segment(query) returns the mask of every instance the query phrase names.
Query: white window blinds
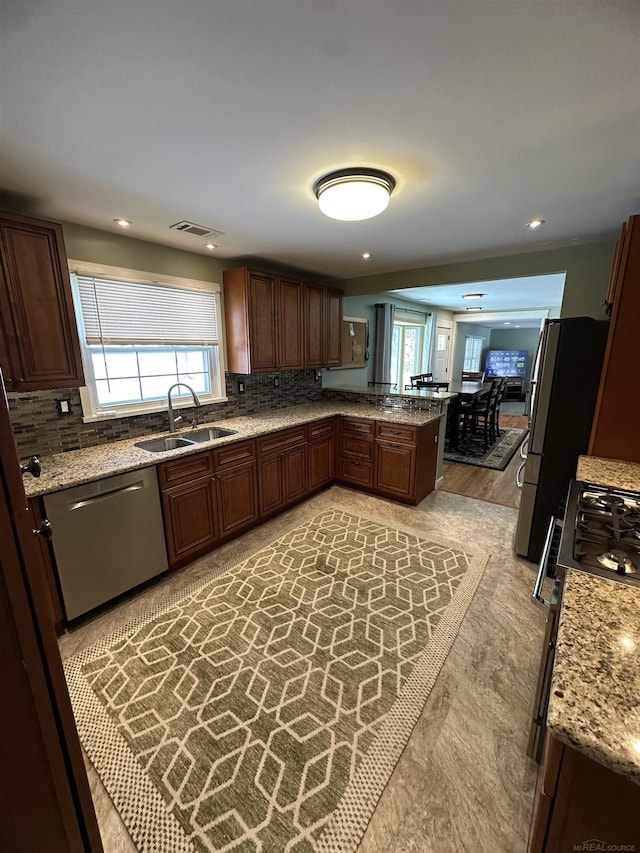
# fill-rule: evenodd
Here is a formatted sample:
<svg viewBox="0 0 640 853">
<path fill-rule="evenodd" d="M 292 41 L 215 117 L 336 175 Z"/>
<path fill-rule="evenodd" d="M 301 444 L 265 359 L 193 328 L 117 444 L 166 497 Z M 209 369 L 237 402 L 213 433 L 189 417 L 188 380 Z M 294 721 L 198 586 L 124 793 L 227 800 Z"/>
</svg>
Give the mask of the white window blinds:
<svg viewBox="0 0 640 853">
<path fill-rule="evenodd" d="M 143 284 L 98 278 L 77 274 L 77 280 L 87 344 L 186 344 L 206 346 L 219 344 L 218 303 L 214 292 L 186 289 L 157 284 Z"/>
</svg>

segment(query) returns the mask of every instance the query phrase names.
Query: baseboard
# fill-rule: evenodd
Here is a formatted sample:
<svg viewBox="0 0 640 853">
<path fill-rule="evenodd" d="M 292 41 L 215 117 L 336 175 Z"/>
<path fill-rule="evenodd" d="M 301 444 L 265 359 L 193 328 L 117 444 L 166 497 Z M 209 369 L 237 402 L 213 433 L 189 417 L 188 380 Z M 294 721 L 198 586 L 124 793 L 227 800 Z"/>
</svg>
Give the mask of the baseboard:
<svg viewBox="0 0 640 853">
<path fill-rule="evenodd" d="M 435 489 L 437 489 L 441 487 L 444 481 L 444 476 L 441 476 L 436 479 L 435 484 Z"/>
</svg>

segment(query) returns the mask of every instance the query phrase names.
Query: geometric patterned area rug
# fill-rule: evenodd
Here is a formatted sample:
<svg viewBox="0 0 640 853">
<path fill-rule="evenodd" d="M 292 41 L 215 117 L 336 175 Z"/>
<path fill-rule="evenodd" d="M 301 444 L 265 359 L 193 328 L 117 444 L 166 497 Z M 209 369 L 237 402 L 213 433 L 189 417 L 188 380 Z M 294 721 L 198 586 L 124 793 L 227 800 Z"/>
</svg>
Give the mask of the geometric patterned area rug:
<svg viewBox="0 0 640 853">
<path fill-rule="evenodd" d="M 207 577 L 176 598 L 66 661 L 65 669 L 81 741 L 139 850 L 151 853 L 194 853 L 204 851 L 323 853 L 354 852 L 451 647 L 489 558 L 334 509 L 320 514 L 235 565 Z"/>
<path fill-rule="evenodd" d="M 528 433 L 527 429 L 502 428 L 501 429 L 502 435 L 485 451 L 482 430 L 478 430 L 475 434 L 469 433 L 464 437 L 459 439 L 457 448 L 454 452 L 445 443 L 444 460 L 504 471 L 517 450 L 524 440 Z"/>
</svg>

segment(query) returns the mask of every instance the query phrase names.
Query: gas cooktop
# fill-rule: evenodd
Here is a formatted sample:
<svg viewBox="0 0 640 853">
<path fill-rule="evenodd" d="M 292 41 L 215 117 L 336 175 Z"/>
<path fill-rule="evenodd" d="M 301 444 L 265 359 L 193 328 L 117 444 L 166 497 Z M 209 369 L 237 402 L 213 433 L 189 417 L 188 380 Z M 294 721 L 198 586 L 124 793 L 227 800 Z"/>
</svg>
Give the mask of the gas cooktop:
<svg viewBox="0 0 640 853">
<path fill-rule="evenodd" d="M 569 492 L 563 532 L 558 557 L 558 565 L 566 567 L 575 568 L 635 586 L 640 586 L 640 492 L 633 492 L 573 480 Z"/>
</svg>

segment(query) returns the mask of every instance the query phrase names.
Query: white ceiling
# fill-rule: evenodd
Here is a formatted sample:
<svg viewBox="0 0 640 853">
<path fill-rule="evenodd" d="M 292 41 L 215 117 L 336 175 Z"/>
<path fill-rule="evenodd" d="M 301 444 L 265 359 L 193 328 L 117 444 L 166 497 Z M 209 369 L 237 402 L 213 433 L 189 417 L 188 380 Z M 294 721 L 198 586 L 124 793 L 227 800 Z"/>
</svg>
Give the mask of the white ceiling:
<svg viewBox="0 0 640 853">
<path fill-rule="evenodd" d="M 389 291 L 398 296 L 434 308 L 444 309 L 453 312 L 458 321 L 480 324 L 492 328 L 501 328 L 507 323 L 522 328 L 539 328 L 542 320 L 549 316 L 559 316 L 565 280 L 565 273 L 553 274 L 496 280 L 488 280 L 463 284 L 409 288 Z M 463 294 L 483 293 L 482 299 L 464 299 Z M 481 312 L 466 311 L 472 307 L 481 307 Z"/>
<path fill-rule="evenodd" d="M 205 253 L 204 240 L 167 230 L 181 218 L 221 230 L 218 257 L 265 259 L 329 276 L 347 277 L 596 240 L 616 234 L 622 221 L 640 209 L 640 4 L 635 0 L 388 0 L 13 0 L 1 0 L 0 15 L 0 203 L 38 214 L 113 231 L 118 215 L 133 220 L 131 236 Z M 388 210 L 374 220 L 347 224 L 325 218 L 317 208 L 311 186 L 323 172 L 350 165 L 369 165 L 390 171 L 398 181 Z M 547 224 L 534 233 L 523 226 L 536 216 Z"/>
</svg>

